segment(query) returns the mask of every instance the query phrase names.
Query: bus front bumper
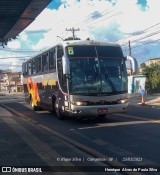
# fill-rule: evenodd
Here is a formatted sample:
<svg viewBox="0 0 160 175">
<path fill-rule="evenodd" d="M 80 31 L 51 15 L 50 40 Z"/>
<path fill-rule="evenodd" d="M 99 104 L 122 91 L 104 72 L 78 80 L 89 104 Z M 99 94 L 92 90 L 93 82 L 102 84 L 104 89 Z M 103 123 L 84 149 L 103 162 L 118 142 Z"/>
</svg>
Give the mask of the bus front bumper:
<svg viewBox="0 0 160 175">
<path fill-rule="evenodd" d="M 73 116 L 92 116 L 92 117 L 94 116 L 103 115 L 111 113 L 114 113 L 125 112 L 128 106 L 128 103 L 123 103 L 125 104 L 108 105 L 91 106 L 81 106 L 71 105 L 71 109 L 70 114 Z"/>
</svg>

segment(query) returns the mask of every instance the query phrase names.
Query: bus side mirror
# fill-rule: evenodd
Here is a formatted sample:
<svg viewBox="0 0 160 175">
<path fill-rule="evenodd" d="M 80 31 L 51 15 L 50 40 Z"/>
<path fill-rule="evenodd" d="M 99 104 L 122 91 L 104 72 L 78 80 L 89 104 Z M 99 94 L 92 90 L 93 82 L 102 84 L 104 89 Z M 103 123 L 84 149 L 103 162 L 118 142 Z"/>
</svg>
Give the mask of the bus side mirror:
<svg viewBox="0 0 160 175">
<path fill-rule="evenodd" d="M 70 73 L 69 61 L 68 58 L 67 58 L 63 56 L 62 59 L 63 70 L 63 74 L 69 75 Z"/>
<path fill-rule="evenodd" d="M 126 60 L 130 60 L 131 64 L 131 68 L 132 72 L 131 70 L 132 74 L 134 73 L 137 73 L 138 71 L 138 65 L 137 61 L 134 57 L 128 56 L 127 55 Z"/>
</svg>

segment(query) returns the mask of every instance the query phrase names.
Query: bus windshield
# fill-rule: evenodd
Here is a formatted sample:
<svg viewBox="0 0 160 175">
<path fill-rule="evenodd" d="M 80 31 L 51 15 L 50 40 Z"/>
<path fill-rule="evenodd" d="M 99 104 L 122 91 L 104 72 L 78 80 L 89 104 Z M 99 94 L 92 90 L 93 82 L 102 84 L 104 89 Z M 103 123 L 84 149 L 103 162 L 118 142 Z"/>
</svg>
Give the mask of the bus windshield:
<svg viewBox="0 0 160 175">
<path fill-rule="evenodd" d="M 68 54 L 68 55 L 70 63 L 70 81 L 69 88 L 70 94 L 79 95 L 77 94 L 88 95 L 92 95 L 104 94 L 109 95 L 118 94 L 122 93 L 127 92 L 127 77 L 125 61 L 123 57 L 120 52 L 113 52 L 113 48 L 109 50 L 108 54 L 107 55 L 106 51 L 108 48 L 108 46 L 78 46 L 81 48 L 78 48 L 74 46 L 74 48 L 69 47 L 73 50 Z"/>
</svg>

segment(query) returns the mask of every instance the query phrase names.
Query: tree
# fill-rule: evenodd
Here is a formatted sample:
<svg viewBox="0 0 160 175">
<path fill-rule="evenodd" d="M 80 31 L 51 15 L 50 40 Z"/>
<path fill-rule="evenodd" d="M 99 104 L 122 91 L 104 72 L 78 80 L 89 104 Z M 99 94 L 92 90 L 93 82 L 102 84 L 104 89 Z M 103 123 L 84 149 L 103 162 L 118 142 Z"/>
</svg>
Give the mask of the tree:
<svg viewBox="0 0 160 175">
<path fill-rule="evenodd" d="M 146 64 L 145 63 L 141 63 L 140 66 L 140 68 L 145 68 L 146 66 Z"/>
<path fill-rule="evenodd" d="M 143 73 L 146 77 L 146 89 L 148 92 L 149 93 L 159 93 L 160 91 L 160 64 L 153 63 L 148 66 L 145 66 L 142 70 L 142 75 Z"/>
</svg>

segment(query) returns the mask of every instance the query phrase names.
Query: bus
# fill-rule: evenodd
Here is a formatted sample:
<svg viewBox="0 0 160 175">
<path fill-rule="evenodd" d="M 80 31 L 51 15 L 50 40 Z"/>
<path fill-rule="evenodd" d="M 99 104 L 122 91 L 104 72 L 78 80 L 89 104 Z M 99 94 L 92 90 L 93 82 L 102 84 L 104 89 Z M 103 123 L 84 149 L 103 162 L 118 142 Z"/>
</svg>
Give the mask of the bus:
<svg viewBox="0 0 160 175">
<path fill-rule="evenodd" d="M 104 116 L 110 113 L 114 113 L 125 112 L 128 106 L 128 89 L 126 63 L 126 57 L 124 57 L 121 47 L 117 44 L 87 40 L 74 40 L 70 41 L 65 41 L 25 61 L 22 66 L 23 74 L 23 80 L 25 100 L 30 103 L 33 110 L 46 109 L 55 113 L 59 119 L 63 119 L 67 116 L 80 117 L 89 117 Z"/>
</svg>

